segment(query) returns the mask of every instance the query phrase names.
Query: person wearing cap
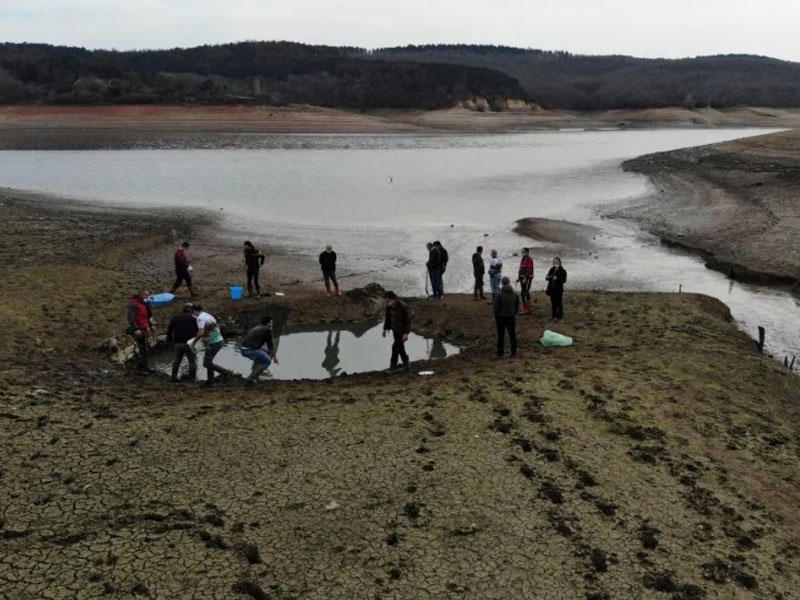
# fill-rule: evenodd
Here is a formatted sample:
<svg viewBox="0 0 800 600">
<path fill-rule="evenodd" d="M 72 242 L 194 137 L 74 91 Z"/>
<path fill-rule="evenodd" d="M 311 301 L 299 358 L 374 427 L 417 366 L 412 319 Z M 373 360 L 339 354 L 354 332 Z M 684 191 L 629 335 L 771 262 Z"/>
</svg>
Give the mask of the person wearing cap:
<svg viewBox="0 0 800 600">
<path fill-rule="evenodd" d="M 179 381 L 178 374 L 182 360 L 186 358 L 189 367 L 188 378 L 192 381 L 196 379 L 196 357 L 187 343 L 197 335 L 198 328 L 196 320 L 192 313 L 192 303 L 185 304 L 181 313 L 174 316 L 168 326 L 166 334 L 167 342 L 172 344 L 174 352 L 170 381 L 174 383 Z"/>
<path fill-rule="evenodd" d="M 265 261 L 265 256 L 263 252 L 255 247 L 250 241 L 244 241 L 244 259 L 246 267 L 246 272 L 248 297 L 252 297 L 254 287 L 256 292 L 255 297 L 260 299 L 260 292 L 259 279 L 260 269 L 263 265 Z"/>
<path fill-rule="evenodd" d="M 224 339 L 222 335 L 218 324 L 215 318 L 209 313 L 204 311 L 202 306 L 198 304 L 193 304 L 191 310 L 192 314 L 196 319 L 198 330 L 195 336 L 189 343 L 192 347 L 201 340 L 205 343 L 205 352 L 203 361 L 203 365 L 206 369 L 207 373 L 207 379 L 204 383 L 204 387 L 209 387 L 214 384 L 215 376 L 215 372 L 219 372 L 224 382 L 233 374 L 231 371 L 217 365 L 212 361 L 223 345 Z"/>
<path fill-rule="evenodd" d="M 340 292 L 337 279 L 335 274 L 337 257 L 336 252 L 332 250 L 332 245 L 328 244 L 323 252 L 319 256 L 319 262 L 322 272 L 327 296 L 332 296 L 331 285 L 333 283 L 335 295 L 339 296 Z"/>
<path fill-rule="evenodd" d="M 399 370 L 408 370 L 409 366 L 409 357 L 405 349 L 404 344 L 408 339 L 410 332 L 411 319 L 410 312 L 407 305 L 397 298 L 396 294 L 392 291 L 386 291 L 384 295 L 386 306 L 385 319 L 382 333 L 382 337 L 386 337 L 387 332 L 391 331 L 393 336 L 393 343 L 391 352 L 390 367 L 390 371 L 398 371 L 398 358 L 402 359 L 403 365 Z"/>
</svg>

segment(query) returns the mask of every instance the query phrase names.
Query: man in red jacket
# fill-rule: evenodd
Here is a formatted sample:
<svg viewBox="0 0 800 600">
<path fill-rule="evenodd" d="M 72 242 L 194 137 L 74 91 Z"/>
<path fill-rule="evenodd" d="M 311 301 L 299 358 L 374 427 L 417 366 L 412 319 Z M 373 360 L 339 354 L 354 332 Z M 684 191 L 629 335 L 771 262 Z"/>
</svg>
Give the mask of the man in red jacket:
<svg viewBox="0 0 800 600">
<path fill-rule="evenodd" d="M 127 308 L 127 320 L 129 325 L 129 329 L 134 337 L 137 346 L 138 354 L 136 369 L 141 372 L 152 372 L 148 365 L 149 333 L 152 329 L 150 315 L 150 311 L 146 303 L 147 294 L 142 290 L 136 290 L 129 302 Z"/>
<path fill-rule="evenodd" d="M 534 274 L 534 262 L 531 256 L 528 248 L 522 248 L 522 256 L 518 273 L 518 281 L 520 284 L 520 295 L 523 307 L 518 314 L 529 314 L 531 311 L 531 302 L 530 289 Z"/>
<path fill-rule="evenodd" d="M 184 280 L 192 298 L 198 296 L 198 292 L 192 281 L 190 273 L 191 268 L 189 264 L 189 260 L 187 254 L 187 250 L 190 246 L 189 242 L 184 242 L 176 250 L 174 254 L 174 259 L 176 279 L 170 291 L 174 295 Z"/>
</svg>

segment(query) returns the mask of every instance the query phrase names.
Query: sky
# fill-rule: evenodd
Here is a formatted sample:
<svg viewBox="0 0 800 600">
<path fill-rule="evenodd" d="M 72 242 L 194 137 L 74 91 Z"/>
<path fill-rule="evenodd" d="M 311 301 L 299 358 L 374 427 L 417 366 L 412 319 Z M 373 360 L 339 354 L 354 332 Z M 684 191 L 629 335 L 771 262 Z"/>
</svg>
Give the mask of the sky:
<svg viewBox="0 0 800 600">
<path fill-rule="evenodd" d="M 440 0 L 219 0 L 0 0 L 0 42 L 33 42 L 118 50 L 171 48 L 254 40 L 260 41 L 285 40 L 313 44 L 375 48 L 435 43 L 489 44 L 597 55 L 620 54 L 641 57 L 679 58 L 719 54 L 754 54 L 800 62 L 800 0 L 462 0 L 447 2 Z"/>
</svg>

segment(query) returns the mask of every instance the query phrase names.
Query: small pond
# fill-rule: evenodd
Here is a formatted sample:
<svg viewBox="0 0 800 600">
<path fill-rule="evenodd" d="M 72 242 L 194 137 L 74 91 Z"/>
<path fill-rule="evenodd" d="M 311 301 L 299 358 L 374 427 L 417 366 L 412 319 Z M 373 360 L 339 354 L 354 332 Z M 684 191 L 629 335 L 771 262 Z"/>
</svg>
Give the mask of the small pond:
<svg viewBox="0 0 800 600">
<path fill-rule="evenodd" d="M 260 377 L 282 380 L 313 379 L 325 379 L 345 374 L 383 370 L 389 367 L 392 342 L 391 333 L 382 338 L 382 322 L 374 325 L 348 325 L 340 324 L 316 327 L 286 327 L 275 339 L 280 364 L 274 364 Z M 440 337 L 428 338 L 411 333 L 405 347 L 411 361 L 443 358 L 460 353 L 460 348 L 443 341 Z M 215 358 L 215 363 L 246 377 L 250 372 L 253 363 L 237 351 L 238 341 L 226 340 L 225 344 Z M 173 355 L 171 350 L 164 350 L 154 356 L 152 366 L 162 373 L 170 374 Z M 197 354 L 198 380 L 206 380 L 206 371 L 202 366 L 203 354 Z M 185 359 L 181 368 L 181 375 L 187 371 Z"/>
</svg>

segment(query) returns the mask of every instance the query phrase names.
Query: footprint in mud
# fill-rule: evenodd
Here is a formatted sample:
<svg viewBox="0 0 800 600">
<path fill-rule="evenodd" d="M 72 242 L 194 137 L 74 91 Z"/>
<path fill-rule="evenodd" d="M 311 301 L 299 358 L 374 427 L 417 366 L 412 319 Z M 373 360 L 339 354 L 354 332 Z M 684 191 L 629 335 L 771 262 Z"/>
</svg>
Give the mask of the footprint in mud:
<svg viewBox="0 0 800 600">
<path fill-rule="evenodd" d="M 561 504 L 564 502 L 564 498 L 563 494 L 556 484 L 549 481 L 542 482 L 540 489 L 540 496 L 549 500 L 555 504 Z"/>
</svg>

